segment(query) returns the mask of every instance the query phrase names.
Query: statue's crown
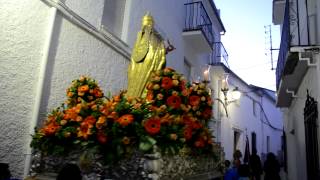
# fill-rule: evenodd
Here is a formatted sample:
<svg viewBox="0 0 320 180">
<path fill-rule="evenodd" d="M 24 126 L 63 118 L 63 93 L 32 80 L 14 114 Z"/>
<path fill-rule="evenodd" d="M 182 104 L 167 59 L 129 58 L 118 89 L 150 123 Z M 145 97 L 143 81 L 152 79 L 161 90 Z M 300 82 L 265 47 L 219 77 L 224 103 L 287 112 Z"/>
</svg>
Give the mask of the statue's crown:
<svg viewBox="0 0 320 180">
<path fill-rule="evenodd" d="M 147 25 L 151 25 L 151 27 L 154 23 L 153 17 L 151 16 L 149 12 L 147 12 L 143 17 L 142 21 L 142 25 L 144 26 Z"/>
</svg>

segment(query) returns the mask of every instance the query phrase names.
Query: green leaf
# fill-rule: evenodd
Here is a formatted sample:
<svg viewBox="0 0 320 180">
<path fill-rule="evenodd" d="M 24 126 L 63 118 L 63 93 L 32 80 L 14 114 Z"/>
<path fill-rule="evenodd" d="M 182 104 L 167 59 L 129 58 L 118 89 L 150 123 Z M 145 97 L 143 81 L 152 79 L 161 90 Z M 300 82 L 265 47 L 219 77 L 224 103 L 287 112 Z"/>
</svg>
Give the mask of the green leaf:
<svg viewBox="0 0 320 180">
<path fill-rule="evenodd" d="M 146 137 L 141 138 L 141 141 L 139 145 L 139 149 L 143 151 L 147 151 L 151 149 L 153 146 L 154 145 L 155 145 L 157 141 L 153 138 L 149 136 L 144 136 Z"/>
</svg>

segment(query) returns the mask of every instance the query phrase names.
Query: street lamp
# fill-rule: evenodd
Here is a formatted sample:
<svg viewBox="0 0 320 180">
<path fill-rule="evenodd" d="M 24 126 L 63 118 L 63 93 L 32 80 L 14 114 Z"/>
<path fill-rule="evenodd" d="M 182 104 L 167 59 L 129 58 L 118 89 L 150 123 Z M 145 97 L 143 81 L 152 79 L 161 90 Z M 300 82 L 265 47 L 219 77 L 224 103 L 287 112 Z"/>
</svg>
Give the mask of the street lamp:
<svg viewBox="0 0 320 180">
<path fill-rule="evenodd" d="M 232 91 L 229 91 L 228 76 L 230 75 L 226 73 L 225 72 L 224 77 L 222 80 L 222 86 L 221 90 L 224 96 L 224 100 L 218 99 L 220 98 L 215 98 L 215 100 L 216 100 L 222 104 L 225 110 L 226 114 L 227 118 L 228 117 L 228 113 L 227 106 L 231 103 L 237 101 L 239 98 L 240 100 L 241 94 L 238 88 L 239 87 L 235 87 Z"/>
</svg>

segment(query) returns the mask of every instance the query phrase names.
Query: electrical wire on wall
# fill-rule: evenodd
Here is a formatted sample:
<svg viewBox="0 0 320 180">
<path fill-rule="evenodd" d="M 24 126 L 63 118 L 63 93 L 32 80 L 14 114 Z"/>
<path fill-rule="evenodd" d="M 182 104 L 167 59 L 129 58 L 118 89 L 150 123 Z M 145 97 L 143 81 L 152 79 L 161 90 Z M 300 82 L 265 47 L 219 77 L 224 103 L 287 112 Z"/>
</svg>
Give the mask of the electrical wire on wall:
<svg viewBox="0 0 320 180">
<path fill-rule="evenodd" d="M 254 91 L 251 91 L 244 93 L 246 97 L 247 97 L 259 105 L 259 107 L 260 107 L 264 117 L 265 117 L 266 121 L 267 122 L 263 121 L 264 120 L 260 118 L 260 120 L 263 124 L 267 125 L 274 130 L 279 131 L 281 131 L 282 133 L 283 130 L 272 125 L 261 103 L 262 102 L 260 102 L 256 100 L 252 97 L 247 94 L 247 93 L 252 92 Z"/>
</svg>

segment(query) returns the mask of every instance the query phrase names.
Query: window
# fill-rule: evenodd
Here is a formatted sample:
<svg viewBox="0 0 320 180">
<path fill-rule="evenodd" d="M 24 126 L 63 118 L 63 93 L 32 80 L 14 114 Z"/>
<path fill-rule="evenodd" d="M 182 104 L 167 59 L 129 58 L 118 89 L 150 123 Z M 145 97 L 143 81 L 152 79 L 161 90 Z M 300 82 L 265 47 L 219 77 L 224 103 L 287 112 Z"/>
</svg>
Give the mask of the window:
<svg viewBox="0 0 320 180">
<path fill-rule="evenodd" d="M 236 131 L 234 131 L 234 153 L 238 148 L 239 141 L 240 137 L 240 132 Z"/>
<path fill-rule="evenodd" d="M 255 149 L 257 152 L 256 144 L 256 134 L 257 133 L 253 132 L 251 134 L 251 144 L 252 148 L 251 152 L 254 152 Z"/>
<path fill-rule="evenodd" d="M 253 100 L 252 99 L 253 109 L 253 114 L 256 118 L 257 114 L 257 103 Z"/>
<path fill-rule="evenodd" d="M 104 8 L 103 13 L 101 25 L 103 25 L 106 30 L 107 28 L 107 30 L 115 35 L 120 38 L 121 36 L 122 28 L 124 13 L 125 8 L 126 0 L 105 0 Z"/>
<path fill-rule="evenodd" d="M 191 81 L 191 66 L 187 59 L 185 57 L 184 59 L 184 65 L 185 73 L 184 74 L 187 80 L 190 81 Z"/>
</svg>

